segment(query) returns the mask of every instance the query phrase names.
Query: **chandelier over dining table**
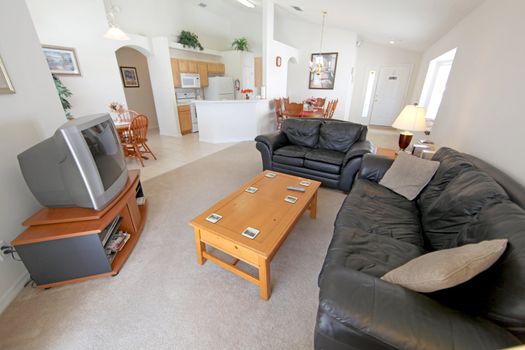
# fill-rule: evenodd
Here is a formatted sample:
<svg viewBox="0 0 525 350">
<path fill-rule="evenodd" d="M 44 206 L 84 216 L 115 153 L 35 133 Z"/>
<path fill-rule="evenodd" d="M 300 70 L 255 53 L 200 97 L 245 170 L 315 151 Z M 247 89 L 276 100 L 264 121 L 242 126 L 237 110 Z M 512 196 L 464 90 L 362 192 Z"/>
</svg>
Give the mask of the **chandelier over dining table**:
<svg viewBox="0 0 525 350">
<path fill-rule="evenodd" d="M 319 55 L 315 56 L 315 59 L 309 63 L 309 70 L 311 73 L 315 73 L 318 75 L 320 75 L 323 69 L 324 65 L 324 60 L 322 55 L 323 41 L 325 25 L 326 15 L 327 15 L 327 11 L 323 11 L 322 13 L 323 15 L 321 33 Z"/>
</svg>

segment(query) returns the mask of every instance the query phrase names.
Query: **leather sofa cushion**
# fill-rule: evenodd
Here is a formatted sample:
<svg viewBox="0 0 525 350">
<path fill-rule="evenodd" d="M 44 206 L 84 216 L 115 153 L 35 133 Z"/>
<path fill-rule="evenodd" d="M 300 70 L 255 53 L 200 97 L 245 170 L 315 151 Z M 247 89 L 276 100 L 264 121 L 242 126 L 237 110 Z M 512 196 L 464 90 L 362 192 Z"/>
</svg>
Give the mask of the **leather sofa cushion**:
<svg viewBox="0 0 525 350">
<path fill-rule="evenodd" d="M 461 153 L 449 148 L 440 148 L 436 153 L 432 159 L 440 162 L 440 165 L 434 176 L 427 186 L 423 190 L 417 200 L 420 211 L 424 213 L 429 210 L 440 195 L 445 189 L 451 180 L 456 177 L 465 170 L 474 168 L 472 163 L 464 158 Z"/>
<path fill-rule="evenodd" d="M 307 159 L 304 162 L 304 167 L 311 169 L 334 174 L 339 174 L 341 169 L 341 167 L 340 166 L 328 163 L 315 161 Z"/>
<path fill-rule="evenodd" d="M 357 179 L 354 183 L 352 190 L 345 200 L 338 214 L 334 226 L 355 227 L 372 234 L 380 235 L 389 237 L 421 247 L 425 246 L 418 215 L 419 213 L 416 204 L 380 185 L 374 182 L 362 179 Z"/>
<path fill-rule="evenodd" d="M 350 148 L 360 137 L 363 130 L 363 125 L 349 122 L 338 122 L 333 120 L 322 124 L 320 128 L 319 139 L 319 148 L 338 151 L 346 153 Z"/>
<path fill-rule="evenodd" d="M 342 165 L 345 157 L 345 153 L 337 151 L 325 149 L 314 149 L 305 154 L 305 158 L 310 160 L 322 162 L 337 165 L 339 166 Z"/>
<path fill-rule="evenodd" d="M 377 277 L 381 277 L 386 273 L 425 253 L 424 249 L 415 245 L 385 235 L 373 234 L 357 227 L 348 227 L 340 226 L 335 228 L 333 237 L 328 249 L 327 253 L 319 279 L 319 285 L 324 275 L 331 269 L 343 267 L 359 271 Z"/>
<path fill-rule="evenodd" d="M 438 198 L 434 200 L 432 205 L 425 210 L 422 214 L 421 220 L 425 236 L 428 241 L 430 250 L 435 250 L 455 247 L 457 236 L 466 229 L 471 222 L 485 206 L 509 198 L 501 186 L 485 173 L 479 170 L 473 168 L 467 169 L 450 181 L 446 187 L 441 193 Z"/>
<path fill-rule="evenodd" d="M 306 154 L 312 150 L 311 148 L 297 145 L 286 145 L 288 146 L 281 147 L 274 151 L 274 155 L 278 155 L 282 156 L 300 158 L 304 158 Z"/>
<path fill-rule="evenodd" d="M 302 119 L 290 118 L 283 121 L 282 129 L 291 144 L 309 147 L 314 148 L 318 145 L 319 137 L 319 130 L 322 122 L 319 120 L 306 120 Z"/>
<path fill-rule="evenodd" d="M 275 155 L 271 159 L 276 163 L 290 165 L 294 166 L 301 167 L 304 165 L 304 159 L 302 158 L 291 157 Z"/>
<path fill-rule="evenodd" d="M 525 210 L 509 200 L 504 200 L 484 206 L 473 219 L 469 227 L 458 235 L 456 244 L 461 245 L 480 242 L 479 241 L 507 238 L 508 242 L 507 249 L 500 259 L 489 269 L 457 287 L 439 292 L 433 298 L 451 306 L 487 318 L 508 329 L 525 342 L 525 304 L 523 300 L 525 281 L 525 224 Z"/>
</svg>

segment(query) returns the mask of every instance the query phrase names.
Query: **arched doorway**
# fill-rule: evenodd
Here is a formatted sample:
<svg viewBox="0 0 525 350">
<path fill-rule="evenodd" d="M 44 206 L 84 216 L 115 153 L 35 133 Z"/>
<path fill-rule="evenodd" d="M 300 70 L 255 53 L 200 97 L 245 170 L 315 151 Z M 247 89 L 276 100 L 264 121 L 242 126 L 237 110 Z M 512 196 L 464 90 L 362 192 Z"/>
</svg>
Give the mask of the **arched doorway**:
<svg viewBox="0 0 525 350">
<path fill-rule="evenodd" d="M 155 105 L 149 70 L 147 57 L 140 51 L 131 47 L 125 46 L 116 50 L 116 56 L 122 80 L 122 82 L 128 108 L 137 112 L 146 115 L 149 119 L 149 129 L 157 129 L 159 125 Z M 125 73 L 132 74 L 136 74 L 137 82 L 129 85 L 129 81 L 125 82 L 124 77 Z"/>
</svg>

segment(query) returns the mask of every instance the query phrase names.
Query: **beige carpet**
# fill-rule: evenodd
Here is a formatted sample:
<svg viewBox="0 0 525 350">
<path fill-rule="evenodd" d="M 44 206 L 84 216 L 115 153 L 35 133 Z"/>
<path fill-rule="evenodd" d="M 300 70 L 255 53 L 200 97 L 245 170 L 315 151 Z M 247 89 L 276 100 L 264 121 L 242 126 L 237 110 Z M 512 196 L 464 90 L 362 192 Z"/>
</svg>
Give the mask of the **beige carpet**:
<svg viewBox="0 0 525 350">
<path fill-rule="evenodd" d="M 146 227 L 132 255 L 118 276 L 44 290 L 25 288 L 0 317 L 0 349 L 285 349 L 312 349 L 318 293 L 317 278 L 332 232 L 332 227 L 335 216 L 345 196 L 340 192 L 322 188 L 319 193 L 318 220 L 311 220 L 306 213 L 276 255 L 271 265 L 271 278 L 273 293 L 269 301 L 260 300 L 256 286 L 209 262 L 200 267 L 196 262 L 194 237 L 188 221 L 261 171 L 260 157 L 253 142 L 244 142 L 145 182 L 144 187 L 150 206 L 150 213 Z"/>
</svg>

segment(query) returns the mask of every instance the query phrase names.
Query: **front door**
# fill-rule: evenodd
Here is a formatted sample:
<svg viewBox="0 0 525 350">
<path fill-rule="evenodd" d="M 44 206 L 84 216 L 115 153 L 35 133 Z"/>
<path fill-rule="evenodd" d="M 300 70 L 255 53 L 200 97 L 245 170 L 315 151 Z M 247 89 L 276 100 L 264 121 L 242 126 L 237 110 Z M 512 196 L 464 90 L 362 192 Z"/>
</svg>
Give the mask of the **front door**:
<svg viewBox="0 0 525 350">
<path fill-rule="evenodd" d="M 390 66 L 381 67 L 376 85 L 375 94 L 372 104 L 371 111 L 370 124 L 374 125 L 391 126 L 395 119 L 404 107 L 412 68 L 411 65 L 400 65 Z"/>
</svg>

